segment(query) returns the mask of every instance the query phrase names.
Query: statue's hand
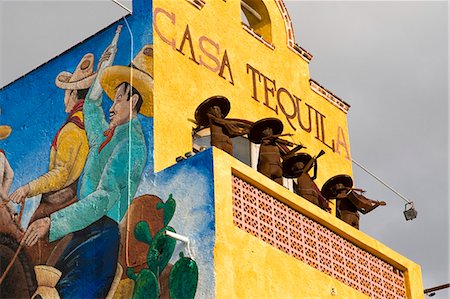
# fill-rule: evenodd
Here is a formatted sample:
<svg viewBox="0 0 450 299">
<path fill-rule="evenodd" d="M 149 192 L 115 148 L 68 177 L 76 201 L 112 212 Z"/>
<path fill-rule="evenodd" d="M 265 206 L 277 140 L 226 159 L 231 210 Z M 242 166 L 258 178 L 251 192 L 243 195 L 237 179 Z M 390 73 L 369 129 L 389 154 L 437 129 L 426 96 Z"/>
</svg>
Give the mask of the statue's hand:
<svg viewBox="0 0 450 299">
<path fill-rule="evenodd" d="M 225 120 L 224 125 L 227 130 L 229 133 L 230 137 L 242 136 L 243 135 L 247 134 L 249 130 L 246 128 L 246 124 L 244 124 L 238 121 L 235 121 Z"/>
<path fill-rule="evenodd" d="M 27 184 L 20 187 L 16 190 L 10 195 L 9 200 L 13 201 L 15 203 L 19 204 L 24 202 L 26 197 L 27 197 L 29 190 L 30 189 L 28 184 Z"/>
<path fill-rule="evenodd" d="M 37 220 L 32 223 L 27 230 L 24 236 L 25 244 L 30 247 L 34 245 L 38 240 L 43 238 L 48 232 L 50 228 L 50 224 L 51 222 L 49 217 L 45 217 Z"/>
</svg>

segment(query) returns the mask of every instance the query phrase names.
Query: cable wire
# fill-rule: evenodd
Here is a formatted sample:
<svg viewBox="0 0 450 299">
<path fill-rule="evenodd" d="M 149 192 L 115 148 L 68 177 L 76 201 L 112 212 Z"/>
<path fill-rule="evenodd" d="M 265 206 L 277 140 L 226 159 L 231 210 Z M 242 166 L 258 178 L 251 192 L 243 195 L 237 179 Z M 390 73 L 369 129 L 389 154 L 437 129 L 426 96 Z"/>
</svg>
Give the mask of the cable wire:
<svg viewBox="0 0 450 299">
<path fill-rule="evenodd" d="M 410 201 L 404 196 L 390 186 L 362 165 L 353 159 L 352 158 L 352 162 L 374 178 L 401 198 L 408 204 L 412 204 L 412 201 Z"/>
<path fill-rule="evenodd" d="M 113 2 L 120 6 L 120 7 L 124 9 L 130 13 L 132 13 L 132 11 L 124 5 L 119 2 L 116 0 L 112 0 L 112 2 Z"/>
<path fill-rule="evenodd" d="M 128 151 L 129 151 L 128 156 L 128 191 L 127 206 L 127 210 L 131 204 L 131 192 L 130 188 L 131 180 L 131 159 L 132 141 L 131 134 L 132 106 L 132 99 L 131 101 L 132 88 L 130 88 L 129 111 L 128 136 L 129 134 Z M 129 258 L 129 250 L 128 246 L 130 238 L 130 211 L 127 211 L 127 218 L 126 235 L 125 251 L 126 265 L 131 266 Z M 125 23 L 129 32 L 130 36 L 130 63 L 133 59 L 134 55 L 133 56 L 134 42 L 133 35 L 129 25 L 125 17 L 123 17 Z M 130 85 L 133 86 L 133 67 L 130 67 Z"/>
</svg>

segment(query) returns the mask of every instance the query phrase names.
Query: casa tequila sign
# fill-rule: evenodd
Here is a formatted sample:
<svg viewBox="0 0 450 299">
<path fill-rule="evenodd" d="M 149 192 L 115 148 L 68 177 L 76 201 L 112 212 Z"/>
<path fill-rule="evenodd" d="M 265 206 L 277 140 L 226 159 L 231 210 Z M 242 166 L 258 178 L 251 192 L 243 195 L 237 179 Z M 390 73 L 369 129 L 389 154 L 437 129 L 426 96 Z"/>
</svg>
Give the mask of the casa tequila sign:
<svg viewBox="0 0 450 299">
<path fill-rule="evenodd" d="M 350 155 L 346 138 L 342 127 L 338 125 L 334 137 L 327 135 L 327 118 L 325 114 L 315 107 L 286 88 L 275 79 L 266 75 L 264 71 L 253 65 L 246 63 L 246 65 L 238 68 L 246 71 L 246 75 L 250 79 L 251 85 L 247 87 L 249 100 L 258 102 L 286 120 L 293 131 L 301 130 L 313 135 L 317 140 L 334 152 L 350 160 Z M 200 67 L 204 67 L 232 85 L 238 84 L 234 79 L 233 74 L 235 67 L 226 49 L 222 49 L 219 42 L 205 35 L 198 34 L 190 29 L 189 24 L 178 24 L 176 14 L 159 7 L 154 9 L 154 29 L 159 39 L 170 46 L 175 51 Z"/>
</svg>

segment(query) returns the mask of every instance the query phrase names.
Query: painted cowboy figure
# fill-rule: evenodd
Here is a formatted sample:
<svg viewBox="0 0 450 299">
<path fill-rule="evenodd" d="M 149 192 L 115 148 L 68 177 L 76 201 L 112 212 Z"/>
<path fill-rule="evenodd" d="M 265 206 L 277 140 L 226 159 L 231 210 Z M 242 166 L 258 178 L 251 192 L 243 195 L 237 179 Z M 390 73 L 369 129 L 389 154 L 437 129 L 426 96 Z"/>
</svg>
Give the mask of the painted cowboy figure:
<svg viewBox="0 0 450 299">
<path fill-rule="evenodd" d="M 222 96 L 214 96 L 207 99 L 198 106 L 195 112 L 195 119 L 198 127 L 209 127 L 211 131 L 211 146 L 215 146 L 223 150 L 233 156 L 233 146 L 231 138 L 244 135 L 248 133 L 249 123 L 242 120 L 232 119 L 225 119 L 230 110 L 230 103 L 228 99 Z"/>
<path fill-rule="evenodd" d="M 136 192 L 147 159 L 147 149 L 141 124 L 137 116 L 138 112 L 152 118 L 153 92 L 153 79 L 151 70 L 153 61 L 151 45 L 144 47 L 133 60 L 130 67 L 124 66 L 111 66 L 116 52 L 114 48 L 109 47 L 102 56 L 102 63 L 98 71 L 98 76 L 95 80 L 86 98 L 83 110 L 85 117 L 85 124 L 89 145 L 89 153 L 81 183 L 77 202 L 31 224 L 25 236 L 25 244 L 32 245 L 36 238 L 44 238 L 48 231 L 50 241 L 57 240 L 69 234 L 74 235 L 54 267 L 62 271 L 62 276 L 56 287 L 62 298 L 97 298 L 106 296 L 113 280 L 117 265 L 120 239 L 118 225 L 128 207 L 128 202 Z M 107 123 L 102 107 L 102 90 L 114 101 L 109 111 L 111 121 Z M 130 138 L 134 141 L 129 143 Z"/>
<path fill-rule="evenodd" d="M 18 203 L 22 201 L 27 197 L 32 197 L 43 193 L 41 204 L 59 204 L 67 200 L 72 200 L 75 195 L 77 179 L 80 175 L 87 157 L 88 147 L 86 135 L 84 129 L 84 119 L 82 111 L 84 100 L 88 90 L 96 76 L 93 70 L 94 58 L 93 54 L 89 53 L 84 56 L 81 60 L 73 74 L 65 71 L 59 73 L 55 80 L 55 84 L 60 88 L 65 90 L 64 105 L 65 103 L 65 112 L 68 113 L 68 117 L 56 134 L 52 142 L 50 153 L 49 171 L 36 179 L 20 187 L 11 195 L 11 199 Z M 65 194 L 64 199 L 52 193 L 59 190 L 61 194 Z M 60 201 L 56 203 L 50 199 L 56 199 Z M 50 197 L 49 201 L 46 197 Z"/>
<path fill-rule="evenodd" d="M 283 127 L 282 122 L 276 118 L 265 118 L 254 123 L 250 129 L 249 136 L 250 141 L 256 144 L 260 144 L 259 155 L 257 167 L 258 171 L 280 184 L 283 184 L 282 173 L 283 175 L 281 159 L 291 155 L 304 146 L 298 146 L 292 150 L 289 150 L 288 146 L 293 146 L 294 144 L 278 137 L 287 135 L 288 134 L 282 135 Z"/>
<path fill-rule="evenodd" d="M 320 190 L 314 181 L 317 177 L 317 158 L 324 154 L 322 150 L 316 157 L 312 157 L 308 154 L 304 153 L 300 153 L 287 159 L 283 163 L 283 176 L 287 178 L 297 178 L 297 183 L 295 187 L 295 192 L 304 198 L 318 206 L 326 211 L 331 211 L 327 199 L 322 194 Z M 309 171 L 314 167 L 313 176 L 309 176 Z"/>
<path fill-rule="evenodd" d="M 14 173 L 9 163 L 4 150 L 0 149 L 0 229 L 1 233 L 4 233 L 13 237 L 18 240 L 22 237 L 23 233 L 19 226 L 17 222 L 18 214 L 9 202 L 8 195 L 14 177 Z M 0 141 L 8 138 L 12 130 L 9 126 L 2 125 L 0 128 Z"/>
<path fill-rule="evenodd" d="M 13 202 L 22 203 L 26 198 L 42 194 L 40 204 L 32 216 L 30 222 L 49 216 L 53 212 L 61 209 L 75 202 L 78 180 L 86 161 L 88 153 L 88 144 L 84 124 L 83 107 L 86 95 L 96 76 L 94 69 L 94 56 L 91 52 L 82 57 L 73 73 L 62 71 L 56 76 L 55 85 L 65 91 L 64 101 L 65 111 L 68 115 L 65 121 L 53 138 L 50 150 L 50 161 L 48 171 L 39 177 L 20 187 L 11 194 L 10 198 Z M 40 240 L 35 246 L 25 249 L 27 255 L 33 265 L 45 263 L 46 259 L 56 244 L 49 244 L 47 240 Z"/>
<path fill-rule="evenodd" d="M 358 211 L 365 215 L 379 206 L 383 206 L 387 204 L 383 201 L 378 201 L 367 198 L 361 194 L 364 190 L 353 188 L 353 181 L 350 176 L 344 174 L 338 175 L 331 178 L 322 186 L 322 194 L 328 199 L 335 199 L 338 201 L 337 206 L 338 210 L 337 211 L 338 218 L 359 230 L 359 217 Z M 360 194 L 357 193 L 359 190 Z"/>
<path fill-rule="evenodd" d="M 9 163 L 5 153 L 3 149 L 0 149 L 0 197 L 1 201 L 7 200 L 9 191 L 14 177 L 14 173 Z M 2 125 L 0 128 L 0 140 L 4 140 L 4 139 L 8 138 L 12 130 L 9 126 Z"/>
<path fill-rule="evenodd" d="M 41 201 L 42 204 L 55 205 L 65 205 L 66 202 L 74 198 L 76 191 L 76 185 L 85 163 L 88 151 L 88 143 L 84 127 L 83 104 L 88 90 L 96 76 L 93 69 L 94 65 L 94 55 L 88 52 L 81 60 L 73 73 L 64 71 L 58 74 L 55 80 L 56 86 L 65 90 L 64 105 L 65 103 L 65 111 L 68 115 L 67 119 L 58 131 L 53 139 L 50 151 L 50 160 L 48 172 L 20 187 L 10 195 L 11 200 L 17 203 L 22 202 L 25 198 L 43 194 Z M 52 192 L 59 191 L 59 197 Z M 41 218 L 35 215 L 34 219 Z"/>
</svg>

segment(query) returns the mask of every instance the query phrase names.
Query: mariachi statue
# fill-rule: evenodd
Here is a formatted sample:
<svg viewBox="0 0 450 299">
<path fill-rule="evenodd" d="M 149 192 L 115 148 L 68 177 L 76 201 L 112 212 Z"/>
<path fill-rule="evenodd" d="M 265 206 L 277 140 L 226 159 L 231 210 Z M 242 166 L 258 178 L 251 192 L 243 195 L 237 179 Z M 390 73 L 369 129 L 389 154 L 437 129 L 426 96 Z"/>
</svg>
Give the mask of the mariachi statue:
<svg viewBox="0 0 450 299">
<path fill-rule="evenodd" d="M 353 188 L 353 181 L 350 176 L 344 174 L 338 175 L 331 178 L 322 186 L 322 194 L 328 199 L 335 199 L 338 201 L 337 206 L 337 214 L 340 219 L 359 230 L 359 216 L 358 211 L 365 215 L 379 206 L 383 206 L 387 204 L 383 201 L 378 201 L 367 198 L 361 194 L 366 191 L 364 190 Z"/>
<path fill-rule="evenodd" d="M 312 157 L 308 154 L 304 153 L 300 153 L 287 159 L 283 163 L 283 176 L 287 178 L 297 178 L 297 183 L 295 192 L 304 198 L 318 206 L 326 211 L 330 211 L 327 199 L 322 194 L 320 190 L 314 181 L 317 176 L 317 159 L 325 153 L 324 151 L 320 151 L 316 157 Z M 314 172 L 312 178 L 308 172 L 314 167 Z"/>
<path fill-rule="evenodd" d="M 195 118 L 198 128 L 209 127 L 211 131 L 211 145 L 223 150 L 233 156 L 233 146 L 231 138 L 244 135 L 248 133 L 249 123 L 248 121 L 235 119 L 225 119 L 230 110 L 230 102 L 226 97 L 220 96 L 214 96 L 207 99 L 198 106 L 195 112 Z"/>
<path fill-rule="evenodd" d="M 282 168 L 281 159 L 290 156 L 298 150 L 304 147 L 298 144 L 294 149 L 289 150 L 288 146 L 294 146 L 294 143 L 284 140 L 278 137 L 290 135 L 288 134 L 282 134 L 283 128 L 282 122 L 276 118 L 265 118 L 254 123 L 250 129 L 249 136 L 250 141 L 256 144 L 261 144 L 259 151 L 259 156 L 257 168 L 258 171 L 280 184 L 282 184 Z"/>
</svg>

